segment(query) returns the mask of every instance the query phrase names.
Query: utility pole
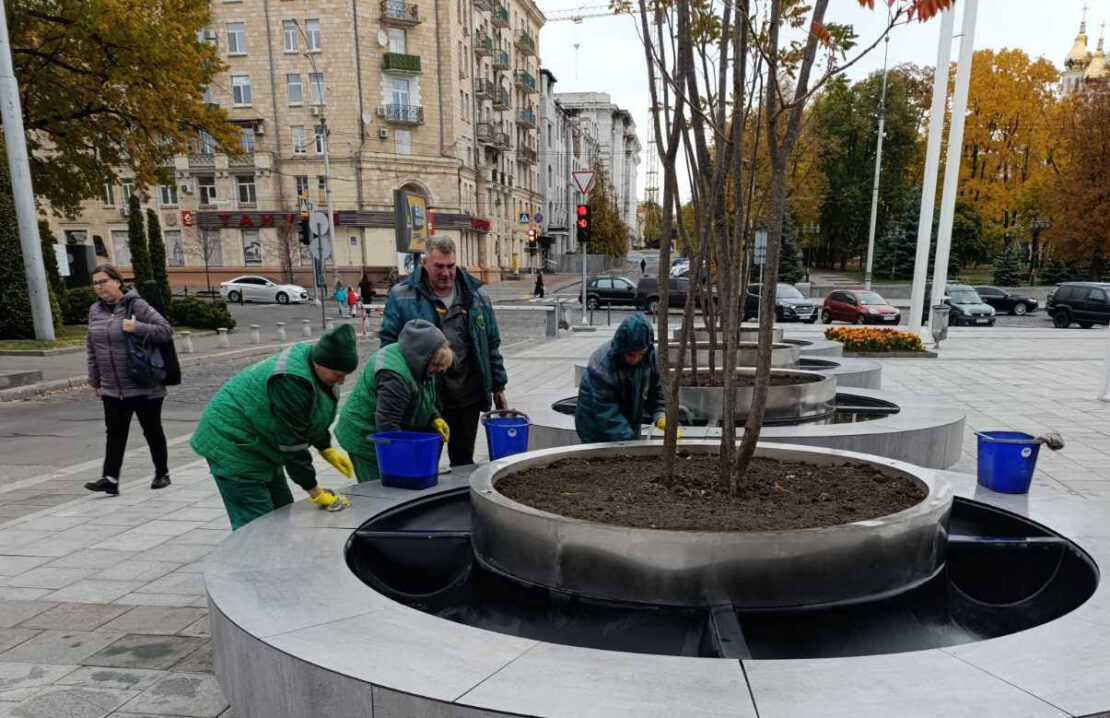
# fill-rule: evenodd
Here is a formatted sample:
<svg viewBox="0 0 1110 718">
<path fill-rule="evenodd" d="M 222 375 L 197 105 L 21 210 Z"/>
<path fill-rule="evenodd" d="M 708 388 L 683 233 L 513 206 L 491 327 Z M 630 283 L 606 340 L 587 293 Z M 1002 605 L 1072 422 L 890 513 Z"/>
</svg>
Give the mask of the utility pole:
<svg viewBox="0 0 1110 718">
<path fill-rule="evenodd" d="M 888 72 L 887 62 L 890 38 L 889 30 L 884 39 L 884 57 L 881 96 L 880 97 L 878 131 L 876 145 L 876 155 L 869 230 L 864 287 L 867 291 L 871 289 L 872 273 L 880 182 L 882 150 L 884 137 L 885 115 L 885 102 Z"/>
<path fill-rule="evenodd" d="M 4 0 L 0 0 L 0 116 L 2 120 L 14 202 L 17 217 L 21 248 L 34 328 L 35 338 L 41 341 L 53 341 L 55 336 L 37 221 L 37 214 L 27 151 L 18 86 L 14 71 Z"/>
</svg>

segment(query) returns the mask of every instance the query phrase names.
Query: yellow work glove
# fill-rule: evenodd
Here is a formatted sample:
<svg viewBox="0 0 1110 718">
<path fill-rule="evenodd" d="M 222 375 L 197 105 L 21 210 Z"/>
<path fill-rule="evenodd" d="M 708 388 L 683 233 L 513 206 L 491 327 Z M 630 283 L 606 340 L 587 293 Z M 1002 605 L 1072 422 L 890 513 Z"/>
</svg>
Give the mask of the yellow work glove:
<svg viewBox="0 0 1110 718">
<path fill-rule="evenodd" d="M 329 489 L 321 489 L 315 497 L 309 498 L 314 504 L 331 512 L 340 511 L 350 506 L 350 502 L 348 498 Z"/>
<path fill-rule="evenodd" d="M 346 478 L 350 478 L 353 474 L 353 465 L 347 455 L 344 454 L 331 447 L 320 451 L 322 457 Z"/>
<path fill-rule="evenodd" d="M 658 428 L 661 432 L 666 433 L 666 421 L 665 417 L 660 417 L 655 423 L 656 428 Z M 676 426 L 676 438 L 682 438 L 682 433 L 680 428 Z"/>
<path fill-rule="evenodd" d="M 448 443 L 450 438 L 450 430 L 449 426 L 443 418 L 435 418 L 432 422 L 432 426 L 440 435 L 444 444 Z"/>
</svg>

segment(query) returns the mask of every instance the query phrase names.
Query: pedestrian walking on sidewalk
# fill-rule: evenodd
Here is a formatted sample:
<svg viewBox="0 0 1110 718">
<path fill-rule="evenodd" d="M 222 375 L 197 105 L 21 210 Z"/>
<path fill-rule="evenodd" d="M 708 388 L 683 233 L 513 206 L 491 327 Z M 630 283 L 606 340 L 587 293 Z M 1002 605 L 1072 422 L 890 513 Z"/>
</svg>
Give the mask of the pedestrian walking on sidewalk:
<svg viewBox="0 0 1110 718">
<path fill-rule="evenodd" d="M 445 444 L 450 440 L 450 428 L 437 409 L 437 376 L 453 366 L 454 356 L 443 333 L 432 324 L 422 319 L 415 319 L 405 323 L 397 342 L 379 349 L 369 360 L 345 404 L 335 428 L 335 438 L 351 457 L 357 481 L 362 482 L 380 479 L 375 446 L 365 438 L 373 433 L 395 431 L 438 432 Z"/>
<path fill-rule="evenodd" d="M 536 273 L 534 285 L 533 295 L 538 298 L 543 298 L 545 295 L 545 290 L 542 271 Z"/>
<path fill-rule="evenodd" d="M 640 263 L 641 273 L 642 275 L 646 275 L 646 258 L 642 258 Z"/>
<path fill-rule="evenodd" d="M 348 285 L 346 288 L 346 294 L 345 299 L 348 309 L 348 316 L 353 318 L 356 317 L 356 306 L 358 306 L 359 302 L 358 296 L 355 290 L 352 286 Z"/>
<path fill-rule="evenodd" d="M 375 290 L 372 282 L 368 275 L 368 273 L 364 272 L 358 286 L 362 305 L 370 305 L 377 294 Z"/>
<path fill-rule="evenodd" d="M 448 450 L 452 466 L 472 464 L 480 413 L 490 408 L 492 402 L 499 409 L 509 409 L 505 392 L 507 378 L 500 350 L 500 336 L 490 298 L 481 287 L 481 283 L 457 265 L 455 243 L 448 237 L 435 237 L 428 240 L 422 263 L 404 280 L 389 291 L 379 338 L 383 347 L 397 342 L 401 329 L 411 319 L 425 319 L 442 331 L 455 355 L 454 366 L 441 377 L 439 391 L 442 417 L 451 428 Z"/>
<path fill-rule="evenodd" d="M 339 315 L 342 319 L 347 316 L 347 295 L 346 290 L 341 280 L 337 279 L 335 287 L 333 291 L 333 298 L 337 303 L 339 307 Z"/>
<path fill-rule="evenodd" d="M 161 421 L 161 410 L 166 391 L 164 384 L 147 382 L 131 373 L 128 335 L 132 335 L 155 347 L 171 342 L 172 330 L 170 324 L 133 289 L 124 290 L 123 277 L 113 265 L 103 264 L 94 269 L 92 280 L 98 300 L 90 307 L 87 340 L 88 383 L 103 404 L 106 430 L 106 446 L 101 478 L 84 486 L 89 490 L 118 496 L 120 475 L 132 417 L 137 416 L 151 453 L 155 470 L 151 488 L 159 489 L 170 485 L 167 444 Z"/>
<path fill-rule="evenodd" d="M 358 365 L 357 338 L 352 325 L 340 324 L 325 332 L 316 344 L 301 342 L 249 367 L 227 381 L 207 405 L 190 443 L 194 451 L 207 460 L 234 530 L 274 510 L 294 501 L 284 474 L 308 492 L 313 503 L 332 512 L 350 505 L 342 494 L 319 488 L 309 446 L 315 447 L 324 459 L 349 479 L 354 471 L 349 458 L 332 447 L 329 429 L 336 416 L 339 394 L 338 387 Z"/>
</svg>

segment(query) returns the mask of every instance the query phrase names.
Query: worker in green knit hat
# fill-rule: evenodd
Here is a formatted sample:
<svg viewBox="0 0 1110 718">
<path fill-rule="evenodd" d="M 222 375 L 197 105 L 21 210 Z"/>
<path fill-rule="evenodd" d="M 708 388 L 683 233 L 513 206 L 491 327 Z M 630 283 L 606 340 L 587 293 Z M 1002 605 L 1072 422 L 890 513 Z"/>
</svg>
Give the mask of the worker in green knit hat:
<svg viewBox="0 0 1110 718">
<path fill-rule="evenodd" d="M 357 339 L 353 326 L 345 324 L 326 331 L 316 343 L 299 343 L 247 368 L 226 382 L 210 401 L 190 442 L 194 451 L 207 459 L 234 530 L 276 509 L 294 502 L 284 474 L 309 493 L 312 502 L 331 512 L 349 507 L 349 500 L 341 494 L 319 487 L 309 447 L 315 447 L 323 458 L 349 479 L 354 469 L 348 457 L 331 446 L 330 426 L 336 417 L 340 385 L 358 366 Z"/>
</svg>

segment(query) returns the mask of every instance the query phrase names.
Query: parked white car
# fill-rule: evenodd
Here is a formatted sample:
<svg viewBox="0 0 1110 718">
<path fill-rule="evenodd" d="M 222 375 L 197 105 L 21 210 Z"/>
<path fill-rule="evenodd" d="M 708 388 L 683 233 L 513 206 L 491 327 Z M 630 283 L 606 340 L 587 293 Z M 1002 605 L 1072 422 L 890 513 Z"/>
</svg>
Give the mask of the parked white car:
<svg viewBox="0 0 1110 718">
<path fill-rule="evenodd" d="M 297 303 L 308 300 L 309 294 L 304 288 L 297 285 L 281 283 L 263 276 L 255 275 L 245 275 L 220 284 L 220 296 L 231 302 L 237 303 L 245 301 L 285 304 L 292 302 Z"/>
</svg>

